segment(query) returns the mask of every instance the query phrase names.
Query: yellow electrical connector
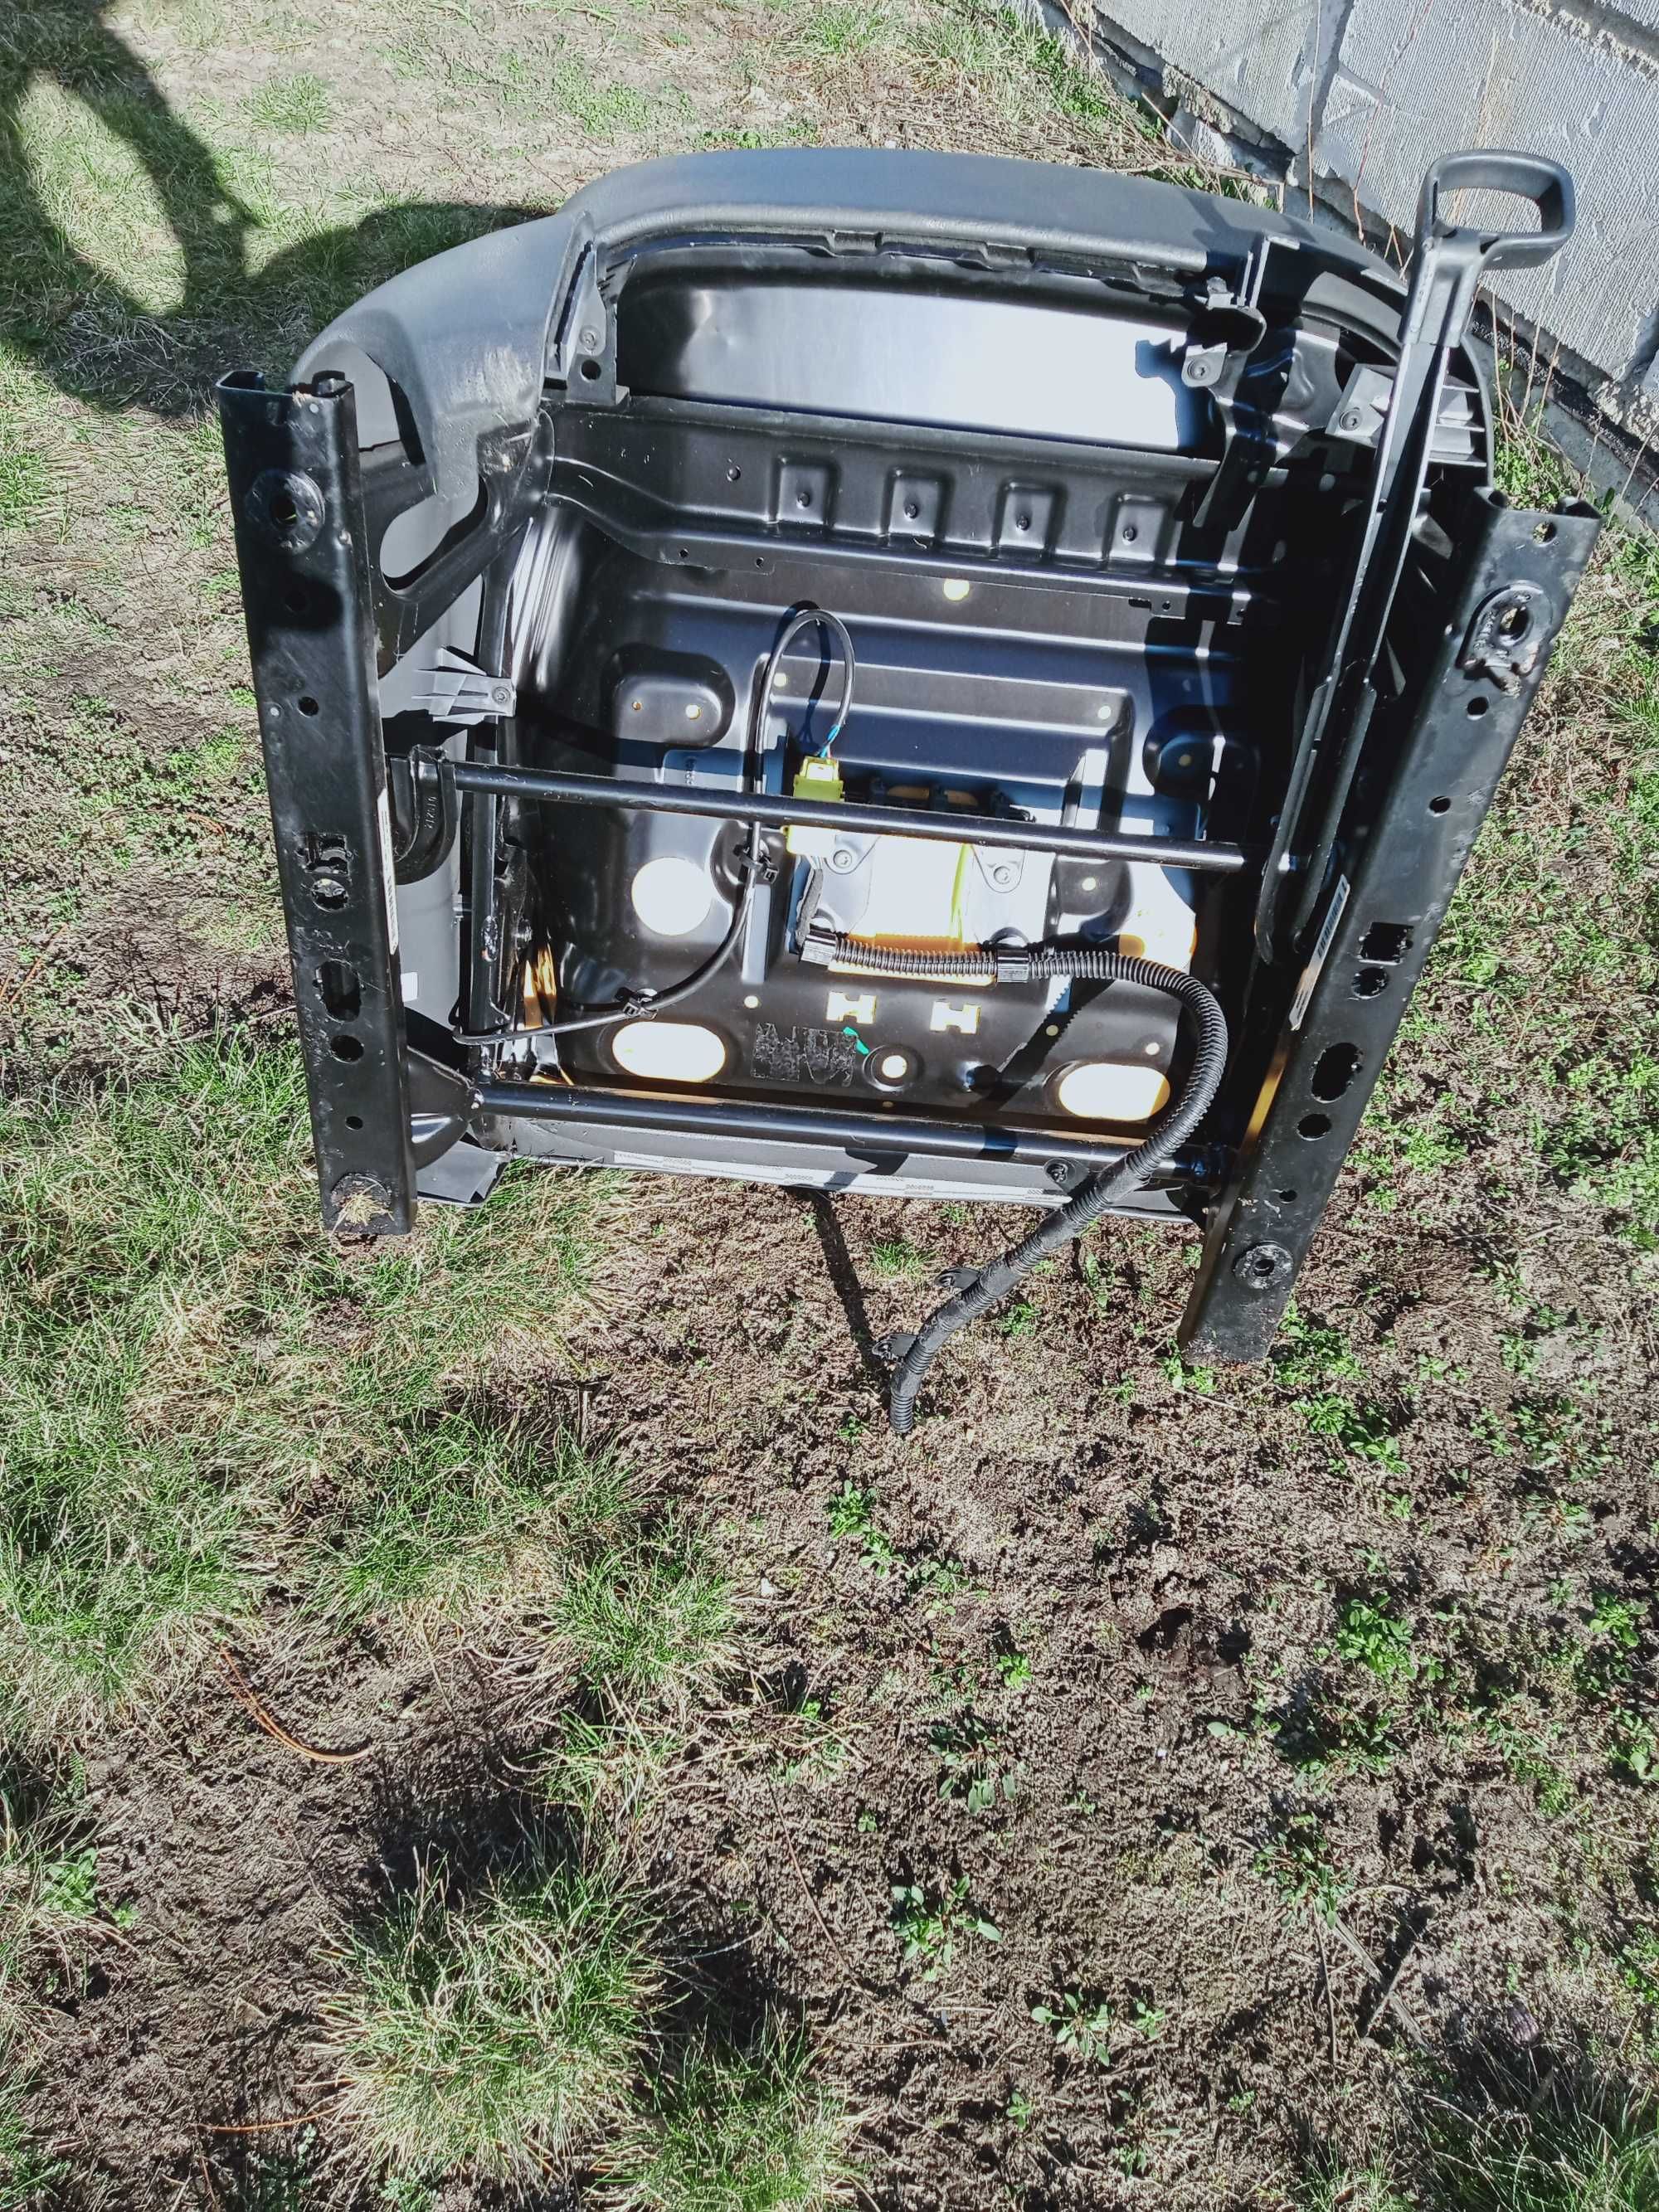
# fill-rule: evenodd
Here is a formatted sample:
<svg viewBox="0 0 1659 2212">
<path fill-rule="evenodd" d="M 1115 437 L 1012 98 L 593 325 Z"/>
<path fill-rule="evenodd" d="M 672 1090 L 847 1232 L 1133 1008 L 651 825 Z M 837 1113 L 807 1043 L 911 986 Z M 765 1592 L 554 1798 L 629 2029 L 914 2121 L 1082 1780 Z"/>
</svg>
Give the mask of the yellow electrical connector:
<svg viewBox="0 0 1659 2212">
<path fill-rule="evenodd" d="M 791 791 L 796 799 L 837 804 L 844 799 L 846 788 L 835 759 L 821 755 L 810 755 L 804 758 L 794 777 Z M 819 860 L 827 859 L 836 846 L 836 834 L 831 829 L 797 824 L 787 829 L 785 845 L 790 854 Z"/>
</svg>

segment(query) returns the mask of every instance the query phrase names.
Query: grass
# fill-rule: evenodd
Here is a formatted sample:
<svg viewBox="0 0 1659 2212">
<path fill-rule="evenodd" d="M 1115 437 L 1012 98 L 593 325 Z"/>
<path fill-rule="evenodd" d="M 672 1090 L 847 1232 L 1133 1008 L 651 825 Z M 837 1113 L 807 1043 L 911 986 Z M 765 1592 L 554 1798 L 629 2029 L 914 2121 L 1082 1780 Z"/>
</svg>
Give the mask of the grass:
<svg viewBox="0 0 1659 2212">
<path fill-rule="evenodd" d="M 567 1569 L 551 1610 L 552 1625 L 571 1651 L 585 1680 L 629 1700 L 643 1698 L 678 1703 L 711 1686 L 732 1656 L 732 1614 L 726 1584 L 701 1545 L 674 1523 L 650 1530 L 628 1530 Z"/>
<path fill-rule="evenodd" d="M 750 2051 L 726 2054 L 715 2048 L 700 2047 L 670 2075 L 655 2098 L 631 2159 L 625 2160 L 618 2198 L 619 2212 L 814 2212 L 841 2200 L 854 2178 L 847 2156 L 848 2122 L 842 2107 L 813 2080 L 805 2041 L 773 2032 Z"/>
<path fill-rule="evenodd" d="M 1517 2144 L 1511 2130 L 1498 2129 L 1480 2142 L 1466 2160 L 1446 2160 L 1440 2177 L 1449 2212 L 1655 2212 L 1659 2206 L 1659 2129 L 1650 2116 L 1631 2116 L 1609 2124 L 1583 2117 L 1535 2127 Z"/>
<path fill-rule="evenodd" d="M 326 2002 L 319 2061 L 339 2087 L 327 2125 L 351 2170 L 394 2203 L 456 2176 L 520 2193 L 589 2172 L 604 2177 L 603 2200 L 619 2212 L 813 2212 L 838 2200 L 850 2178 L 845 2109 L 813 2080 L 806 2044 L 770 2020 L 745 2044 L 717 2016 L 684 2028 L 678 2014 L 690 1985 L 668 1973 L 659 1956 L 664 1926 L 617 1864 L 532 1844 L 471 1890 L 435 1862 L 422 1868 L 413 1890 L 372 1927 L 354 1931 L 343 1947 L 341 1984 Z"/>
<path fill-rule="evenodd" d="M 422 2180 L 456 2171 L 526 2190 L 577 2148 L 621 2130 L 630 2118 L 627 2092 L 661 1983 L 641 1905 L 612 1869 L 531 1856 L 521 1867 L 491 1874 L 475 1893 L 450 1898 L 441 1867 L 425 1869 L 413 1893 L 380 1924 L 348 1943 L 341 1988 L 327 2001 L 322 2063 L 340 2085 L 335 2118 L 364 2172 Z"/>
<path fill-rule="evenodd" d="M 302 134 L 327 128 L 331 115 L 329 88 L 315 76 L 301 73 L 271 81 L 247 101 L 249 118 L 259 130 Z"/>
<path fill-rule="evenodd" d="M 297 1534 L 301 1595 L 312 1608 L 342 1620 L 401 1611 L 413 1620 L 455 1619 L 540 1582 L 543 1556 L 580 1482 L 568 1451 L 469 1408 L 464 1394 L 517 1333 L 544 1337 L 581 1285 L 591 1192 L 556 1176 L 530 1179 L 473 1218 L 441 1216 L 404 1245 L 356 1253 L 316 1232 L 298 1057 L 229 1042 L 185 1047 L 171 1073 L 35 1109 L 0 1108 L 0 1705 L 25 1734 L 45 1737 L 158 1696 L 218 1627 L 251 1614 L 268 1583 L 270 1546 Z"/>
</svg>

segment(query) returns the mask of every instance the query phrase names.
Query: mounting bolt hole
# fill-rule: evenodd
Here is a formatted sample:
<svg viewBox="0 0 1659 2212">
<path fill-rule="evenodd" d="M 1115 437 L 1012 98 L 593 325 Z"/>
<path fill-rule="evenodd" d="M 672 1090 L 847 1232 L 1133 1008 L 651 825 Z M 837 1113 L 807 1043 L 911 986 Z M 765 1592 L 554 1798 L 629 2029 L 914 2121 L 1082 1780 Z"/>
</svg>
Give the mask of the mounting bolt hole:
<svg viewBox="0 0 1659 2212">
<path fill-rule="evenodd" d="M 1438 794 L 1429 801 L 1429 811 L 1434 815 L 1443 815 L 1449 811 L 1452 802 L 1449 797 Z"/>
<path fill-rule="evenodd" d="M 1341 1042 L 1331 1045 L 1322 1054 L 1315 1067 L 1310 1086 L 1315 1097 L 1327 1101 L 1335 1101 L 1345 1094 L 1361 1065 L 1361 1055 L 1352 1043 Z"/>
<path fill-rule="evenodd" d="M 1547 520 L 1540 522 L 1536 525 L 1532 534 L 1534 541 L 1541 544 L 1547 544 L 1553 540 L 1557 533 L 1554 523 Z"/>
<path fill-rule="evenodd" d="M 299 712 L 303 715 L 308 717 L 315 717 L 320 711 L 319 700 L 310 695 L 301 695 L 296 702 Z"/>
<path fill-rule="evenodd" d="M 345 1118 L 345 1127 L 354 1131 L 360 1131 L 364 1126 L 362 1116 L 349 1114 Z"/>
<path fill-rule="evenodd" d="M 1466 706 L 1466 714 L 1472 719 L 1480 719 L 1488 712 L 1489 702 L 1483 696 L 1476 696 L 1469 699 Z"/>
<path fill-rule="evenodd" d="M 1358 999 L 1368 999 L 1381 995 L 1387 987 L 1388 977 L 1385 970 L 1376 968 L 1367 968 L 1359 971 L 1354 978 L 1353 994 Z"/>
<path fill-rule="evenodd" d="M 1277 1194 L 1278 1201 L 1284 1204 L 1295 1203 L 1298 1194 L 1295 1189 L 1282 1189 Z"/>
<path fill-rule="evenodd" d="M 1312 1113 L 1302 1118 L 1298 1125 L 1298 1133 L 1305 1139 L 1313 1140 L 1328 1134 L 1332 1127 L 1330 1117 L 1322 1113 Z"/>
<path fill-rule="evenodd" d="M 295 614 L 303 613 L 309 603 L 307 595 L 303 589 L 296 587 L 286 592 L 283 603 L 288 611 Z"/>
<path fill-rule="evenodd" d="M 596 360 L 588 357 L 580 362 L 580 373 L 584 380 L 598 381 L 602 375 L 602 364 Z"/>
<path fill-rule="evenodd" d="M 343 1033 L 331 1038 L 331 1050 L 334 1056 L 343 1061 L 353 1062 L 362 1059 L 364 1048 L 361 1041 L 356 1037 Z"/>
</svg>

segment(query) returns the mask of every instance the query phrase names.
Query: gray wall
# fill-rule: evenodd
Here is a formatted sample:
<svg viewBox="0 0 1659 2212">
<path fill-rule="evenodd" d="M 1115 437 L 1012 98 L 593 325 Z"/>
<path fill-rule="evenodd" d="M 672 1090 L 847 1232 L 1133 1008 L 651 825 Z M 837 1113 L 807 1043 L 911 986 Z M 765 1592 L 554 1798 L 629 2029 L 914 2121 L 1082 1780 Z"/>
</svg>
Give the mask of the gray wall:
<svg viewBox="0 0 1659 2212">
<path fill-rule="evenodd" d="M 1176 128 L 1200 154 L 1245 161 L 1288 182 L 1287 198 L 1307 193 L 1310 161 L 1317 197 L 1375 246 L 1387 246 L 1391 225 L 1407 252 L 1421 173 L 1435 155 L 1474 145 L 1510 147 L 1552 155 L 1571 171 L 1578 186 L 1578 229 L 1572 245 L 1544 270 L 1502 276 L 1499 296 L 1541 354 L 1582 386 L 1601 415 L 1659 451 L 1659 0 L 1072 0 L 1071 19 L 1120 81 L 1133 80 L 1181 110 Z M 1472 196 L 1459 218 L 1512 226 L 1517 204 L 1494 197 L 1485 209 Z"/>
</svg>

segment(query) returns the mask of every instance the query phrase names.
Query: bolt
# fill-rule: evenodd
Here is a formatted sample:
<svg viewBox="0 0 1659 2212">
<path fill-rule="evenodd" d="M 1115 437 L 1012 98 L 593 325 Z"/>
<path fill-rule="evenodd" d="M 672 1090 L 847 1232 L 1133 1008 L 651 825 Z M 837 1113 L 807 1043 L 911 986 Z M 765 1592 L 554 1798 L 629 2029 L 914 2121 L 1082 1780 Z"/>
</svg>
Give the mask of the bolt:
<svg viewBox="0 0 1659 2212">
<path fill-rule="evenodd" d="M 1343 414 L 1340 419 L 1341 427 L 1346 430 L 1353 431 L 1359 428 L 1361 422 L 1361 416 L 1357 410 L 1351 410 Z"/>
<path fill-rule="evenodd" d="M 504 684 L 498 684 L 492 688 L 491 696 L 493 702 L 504 707 L 511 705 L 513 702 L 513 692 L 510 686 Z"/>
<path fill-rule="evenodd" d="M 831 854 L 831 866 L 837 872 L 848 872 L 857 865 L 858 854 L 854 849 L 847 846 L 836 846 Z"/>
<path fill-rule="evenodd" d="M 991 872 L 992 880 L 996 888 L 1004 889 L 1010 887 L 1015 880 L 1013 868 L 1005 864 L 994 866 Z"/>
<path fill-rule="evenodd" d="M 1048 1164 L 1046 1171 L 1048 1180 L 1064 1188 L 1072 1180 L 1072 1169 L 1066 1162 L 1055 1161 Z"/>
<path fill-rule="evenodd" d="M 914 500 L 907 500 L 903 505 L 903 513 L 905 519 L 914 521 L 919 519 L 921 511 L 919 502 Z"/>
<path fill-rule="evenodd" d="M 809 489 L 802 489 L 797 493 L 797 506 L 803 509 L 810 508 L 812 502 L 812 495 Z"/>
<path fill-rule="evenodd" d="M 600 343 L 599 333 L 592 328 L 583 328 L 579 334 L 578 344 L 580 349 L 590 354 L 598 350 Z"/>
<path fill-rule="evenodd" d="M 1136 542 L 1139 534 L 1137 526 L 1133 524 L 1126 524 L 1121 532 L 1121 538 L 1123 543 L 1131 544 Z"/>
<path fill-rule="evenodd" d="M 1023 533 L 1028 532 L 1031 526 L 1031 518 L 1029 514 L 1022 513 L 1015 516 L 1015 526 L 1017 531 Z"/>
</svg>

